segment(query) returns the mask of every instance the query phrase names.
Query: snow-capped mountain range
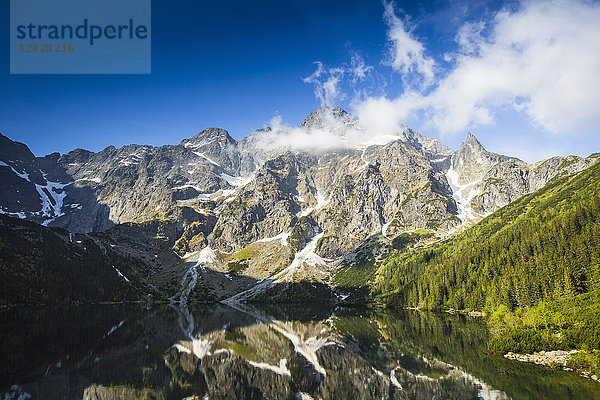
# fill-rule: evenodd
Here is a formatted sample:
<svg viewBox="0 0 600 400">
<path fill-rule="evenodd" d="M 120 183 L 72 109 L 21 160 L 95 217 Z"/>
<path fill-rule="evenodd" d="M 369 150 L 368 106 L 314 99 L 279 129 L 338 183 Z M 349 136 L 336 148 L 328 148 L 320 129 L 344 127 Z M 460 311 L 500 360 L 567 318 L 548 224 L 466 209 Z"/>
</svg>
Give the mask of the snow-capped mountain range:
<svg viewBox="0 0 600 400">
<path fill-rule="evenodd" d="M 518 159 L 488 152 L 471 133 L 457 151 L 407 128 L 384 134 L 368 130 L 354 117 L 340 108 L 322 107 L 309 115 L 299 127 L 273 126 L 260 129 L 240 140 L 235 140 L 223 129 L 209 128 L 178 144 L 156 147 L 144 145 L 111 146 L 97 153 L 78 148 L 64 155 L 56 153 L 36 158 L 26 146 L 0 135 L 0 213 L 79 233 L 112 230 L 124 224 L 133 229 L 137 226 L 152 226 L 154 237 L 162 237 L 184 261 L 231 270 L 237 266 L 257 280 L 281 275 L 290 280 L 296 279 L 295 271 L 305 268 L 302 277 L 325 274 L 331 261 L 348 254 L 376 234 L 388 241 L 402 232 L 427 231 L 442 237 L 476 221 L 522 196 L 540 188 L 555 177 L 579 171 L 592 164 L 594 160 L 572 156 L 552 158 L 530 165 Z"/>
</svg>

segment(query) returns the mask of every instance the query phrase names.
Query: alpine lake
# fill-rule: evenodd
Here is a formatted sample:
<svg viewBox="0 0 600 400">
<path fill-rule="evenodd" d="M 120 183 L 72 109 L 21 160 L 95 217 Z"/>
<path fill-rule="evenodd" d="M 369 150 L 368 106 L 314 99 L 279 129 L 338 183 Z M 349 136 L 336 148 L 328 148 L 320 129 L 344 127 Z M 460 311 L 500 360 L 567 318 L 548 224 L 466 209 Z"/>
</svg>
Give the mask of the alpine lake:
<svg viewBox="0 0 600 400">
<path fill-rule="evenodd" d="M 124 399 L 487 399 L 600 399 L 600 385 L 564 370 L 521 363 L 487 353 L 488 330 L 484 320 L 465 316 L 379 308 L 359 309 L 306 304 L 281 306 L 234 304 L 191 305 L 175 303 L 149 306 L 136 304 L 74 306 L 65 308 L 39 307 L 15 307 L 0 312 L 0 400 L 67 399 L 111 400 Z"/>
</svg>

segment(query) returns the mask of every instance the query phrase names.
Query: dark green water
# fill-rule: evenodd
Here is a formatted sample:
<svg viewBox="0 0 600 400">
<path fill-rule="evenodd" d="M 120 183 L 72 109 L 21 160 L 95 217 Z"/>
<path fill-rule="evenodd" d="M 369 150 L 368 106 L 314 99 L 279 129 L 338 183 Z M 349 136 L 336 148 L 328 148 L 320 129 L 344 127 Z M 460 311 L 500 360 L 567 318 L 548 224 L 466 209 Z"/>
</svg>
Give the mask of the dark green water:
<svg viewBox="0 0 600 400">
<path fill-rule="evenodd" d="M 488 333 L 484 322 L 459 316 L 380 310 L 329 309 L 322 306 L 257 307 L 219 305 L 190 307 L 156 306 L 148 309 L 140 306 L 88 306 L 65 309 L 43 308 L 19 308 L 0 312 L 0 399 L 205 399 L 484 399 L 600 399 L 600 385 L 570 373 L 489 356 L 485 350 Z"/>
</svg>

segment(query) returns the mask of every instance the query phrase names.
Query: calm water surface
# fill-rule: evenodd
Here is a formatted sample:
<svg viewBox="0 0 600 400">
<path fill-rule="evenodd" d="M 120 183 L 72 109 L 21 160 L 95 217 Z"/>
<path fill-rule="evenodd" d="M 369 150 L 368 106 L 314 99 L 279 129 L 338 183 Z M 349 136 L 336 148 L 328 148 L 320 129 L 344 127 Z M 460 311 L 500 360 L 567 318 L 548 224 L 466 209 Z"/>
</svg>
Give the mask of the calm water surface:
<svg viewBox="0 0 600 400">
<path fill-rule="evenodd" d="M 383 310 L 329 309 L 323 306 L 266 307 L 213 305 L 209 306 L 120 306 L 84 306 L 65 309 L 45 308 L 19 308 L 0 312 L 0 399 L 92 399 L 96 400 L 141 399 L 424 399 L 600 399 L 600 385 L 573 374 L 533 365 L 518 363 L 486 354 L 487 329 L 483 321 L 457 316 Z"/>
</svg>

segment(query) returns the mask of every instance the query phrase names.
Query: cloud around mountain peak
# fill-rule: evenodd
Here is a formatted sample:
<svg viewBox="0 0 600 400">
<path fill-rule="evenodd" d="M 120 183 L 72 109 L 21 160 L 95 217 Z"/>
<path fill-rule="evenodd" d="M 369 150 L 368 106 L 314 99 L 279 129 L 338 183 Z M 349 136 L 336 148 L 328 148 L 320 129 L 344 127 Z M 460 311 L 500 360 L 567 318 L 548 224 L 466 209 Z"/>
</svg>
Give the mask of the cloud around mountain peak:
<svg viewBox="0 0 600 400">
<path fill-rule="evenodd" d="M 400 74 L 402 85 L 399 95 L 390 95 L 385 89 L 375 93 L 360 86 L 361 80 L 351 83 L 351 93 L 344 92 L 342 83 L 353 70 L 349 65 L 338 68 L 327 68 L 319 61 L 317 71 L 304 81 L 315 84 L 315 92 L 323 105 L 331 105 L 332 101 L 345 99 L 352 95 L 351 108 L 364 125 L 379 131 L 394 131 L 405 125 L 437 131 L 442 136 L 497 123 L 500 114 L 509 111 L 525 117 L 533 128 L 553 135 L 570 134 L 578 130 L 583 135 L 593 133 L 590 127 L 600 122 L 597 106 L 600 102 L 600 42 L 595 38 L 600 37 L 600 3 L 580 0 L 567 1 L 563 0 L 549 1 L 525 0 L 512 9 L 505 8 L 484 20 L 463 22 L 456 34 L 456 51 L 444 54 L 443 60 L 434 59 L 423 42 L 415 35 L 415 26 L 395 10 L 392 3 L 384 2 L 384 21 L 387 26 L 388 52 L 381 64 L 391 67 L 390 76 Z M 375 71 L 362 61 L 362 81 Z M 390 85 L 388 92 L 398 87 Z"/>
</svg>

